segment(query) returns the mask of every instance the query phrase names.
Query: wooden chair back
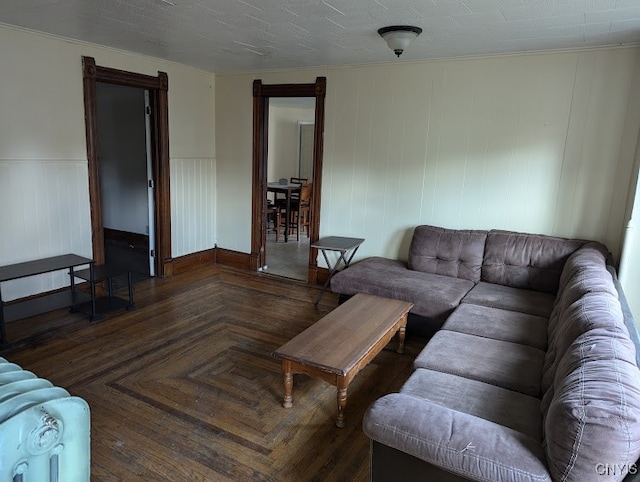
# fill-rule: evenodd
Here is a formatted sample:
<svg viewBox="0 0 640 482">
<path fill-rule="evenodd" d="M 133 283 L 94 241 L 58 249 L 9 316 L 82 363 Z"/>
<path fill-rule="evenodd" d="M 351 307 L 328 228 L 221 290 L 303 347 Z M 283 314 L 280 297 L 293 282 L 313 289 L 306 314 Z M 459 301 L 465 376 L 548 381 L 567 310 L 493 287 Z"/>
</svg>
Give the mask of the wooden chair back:
<svg viewBox="0 0 640 482">
<path fill-rule="evenodd" d="M 310 205 L 312 194 L 312 183 L 305 183 L 301 185 L 300 196 L 300 201 L 299 199 L 300 206 L 306 205 Z"/>
</svg>

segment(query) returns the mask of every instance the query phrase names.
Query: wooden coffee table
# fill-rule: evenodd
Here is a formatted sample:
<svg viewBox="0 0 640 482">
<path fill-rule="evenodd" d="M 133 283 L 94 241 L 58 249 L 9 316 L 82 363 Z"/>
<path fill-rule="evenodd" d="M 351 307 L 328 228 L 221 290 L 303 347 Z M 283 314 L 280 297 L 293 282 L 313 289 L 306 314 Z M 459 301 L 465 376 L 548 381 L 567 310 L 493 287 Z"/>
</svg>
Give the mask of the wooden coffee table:
<svg viewBox="0 0 640 482">
<path fill-rule="evenodd" d="M 347 388 L 357 373 L 369 363 L 391 340 L 398 333 L 398 352 L 403 353 L 407 313 L 413 307 L 412 303 L 359 293 L 354 296 L 275 351 L 272 356 L 282 359 L 282 368 L 284 376 L 284 408 L 292 408 L 293 374 L 304 374 L 321 379 L 337 387 L 337 400 L 338 412 L 336 424 L 340 428 L 344 427 L 344 411 L 347 401 Z"/>
</svg>

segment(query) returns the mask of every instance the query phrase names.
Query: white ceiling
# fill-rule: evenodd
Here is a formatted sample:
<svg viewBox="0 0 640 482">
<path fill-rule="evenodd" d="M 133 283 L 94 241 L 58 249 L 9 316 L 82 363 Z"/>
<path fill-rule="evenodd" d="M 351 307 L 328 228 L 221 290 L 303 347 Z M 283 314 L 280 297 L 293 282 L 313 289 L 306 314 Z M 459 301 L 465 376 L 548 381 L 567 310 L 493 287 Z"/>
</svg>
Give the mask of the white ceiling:
<svg viewBox="0 0 640 482">
<path fill-rule="evenodd" d="M 397 62 L 405 61 L 555 49 L 568 49 L 640 43 L 640 0 L 0 0 L 0 23 L 12 25 L 177 62 L 213 72 L 232 72 L 357 64 L 396 61 L 393 53 L 377 33 L 378 28 L 389 25 L 413 25 L 423 28 L 423 32 Z"/>
</svg>

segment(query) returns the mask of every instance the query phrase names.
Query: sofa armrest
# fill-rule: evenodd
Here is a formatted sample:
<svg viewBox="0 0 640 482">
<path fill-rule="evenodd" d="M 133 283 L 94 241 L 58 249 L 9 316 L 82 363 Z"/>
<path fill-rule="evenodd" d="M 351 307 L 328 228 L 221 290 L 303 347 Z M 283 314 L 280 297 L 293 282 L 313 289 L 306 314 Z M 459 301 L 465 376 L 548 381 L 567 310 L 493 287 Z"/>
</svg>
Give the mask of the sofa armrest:
<svg viewBox="0 0 640 482">
<path fill-rule="evenodd" d="M 611 275 L 617 292 L 623 316 L 624 323 L 629 333 L 629 336 L 636 349 L 636 363 L 640 368 L 640 335 L 638 331 L 636 322 L 632 313 L 621 284 L 618 278 L 617 273 L 614 267 L 608 264 L 607 269 Z"/>
<path fill-rule="evenodd" d="M 474 480 L 535 481 L 551 481 L 550 476 L 543 461 L 545 457 L 541 444 L 529 436 L 487 420 L 450 409 L 427 400 L 399 393 L 393 393 L 380 398 L 368 409 L 363 422 L 363 431 L 373 440 L 409 454 L 443 469 Z"/>
</svg>

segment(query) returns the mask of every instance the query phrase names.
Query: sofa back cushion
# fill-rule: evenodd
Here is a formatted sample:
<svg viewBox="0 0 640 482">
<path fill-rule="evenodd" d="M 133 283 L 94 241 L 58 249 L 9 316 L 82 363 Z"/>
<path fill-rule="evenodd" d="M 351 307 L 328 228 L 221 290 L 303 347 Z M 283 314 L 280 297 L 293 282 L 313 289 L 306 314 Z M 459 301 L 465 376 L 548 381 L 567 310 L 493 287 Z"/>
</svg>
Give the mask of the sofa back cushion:
<svg viewBox="0 0 640 482">
<path fill-rule="evenodd" d="M 570 346 L 584 333 L 595 330 L 599 330 L 614 336 L 620 336 L 628 338 L 628 333 L 622 319 L 622 314 L 616 296 L 606 293 L 587 293 L 564 310 L 553 331 L 549 330 L 548 348 L 546 353 L 541 384 L 541 391 L 544 395 L 557 376 L 558 364 Z"/>
<path fill-rule="evenodd" d="M 425 225 L 415 227 L 409 253 L 408 267 L 412 270 L 465 279 L 476 282 L 480 281 L 482 263 L 487 232 L 478 230 L 455 230 Z"/>
<path fill-rule="evenodd" d="M 552 390 L 553 395 L 546 410 L 543 409 L 544 446 L 546 447 L 548 468 L 553 480 L 576 481 L 594 480 L 602 478 L 598 472 L 599 464 L 607 464 L 620 470 L 632 470 L 640 454 L 640 371 L 635 363 L 635 350 L 630 340 L 620 332 L 612 334 L 601 329 L 596 329 L 580 335 L 568 348 L 558 366 Z M 618 472 L 616 480 L 621 480 L 624 475 Z M 606 476 L 605 480 L 614 480 Z"/>
<path fill-rule="evenodd" d="M 548 348 L 543 369 L 541 410 L 548 467 L 553 480 L 580 481 L 603 477 L 597 472 L 598 464 L 609 464 L 621 470 L 633 468 L 640 453 L 640 371 L 636 363 L 636 349 L 629 336 L 613 279 L 606 265 L 609 258 L 608 250 L 598 243 L 587 243 L 568 258 L 560 279 L 558 295 L 548 325 Z M 619 471 L 617 480 L 623 478 Z"/>
<path fill-rule="evenodd" d="M 565 290 L 568 284 L 572 283 L 586 270 L 591 270 L 596 269 L 606 271 L 608 264 L 612 263 L 610 254 L 605 246 L 597 242 L 590 241 L 585 243 L 582 247 L 569 256 L 562 271 L 559 281 L 558 297 L 565 295 Z M 604 272 L 603 274 L 606 278 L 611 279 Z M 575 301 L 574 298 L 571 302 Z"/>
<path fill-rule="evenodd" d="M 560 286 L 548 324 L 548 344 L 541 388 L 543 393 L 548 390 L 555 375 L 556 366 L 564 352 L 577 336 L 586 331 L 596 328 L 605 328 L 609 330 L 618 330 L 624 327 L 623 319 L 617 292 L 611 275 L 607 268 L 608 251 L 601 244 L 589 242 L 575 252 L 567 259 L 560 278 Z"/>
<path fill-rule="evenodd" d="M 560 276 L 567 258 L 584 244 L 584 241 L 559 238 L 549 236 L 494 230 L 488 233 L 486 241 L 485 251 L 481 274 L 483 281 L 520 288 L 540 291 L 555 294 L 558 289 Z"/>
</svg>

